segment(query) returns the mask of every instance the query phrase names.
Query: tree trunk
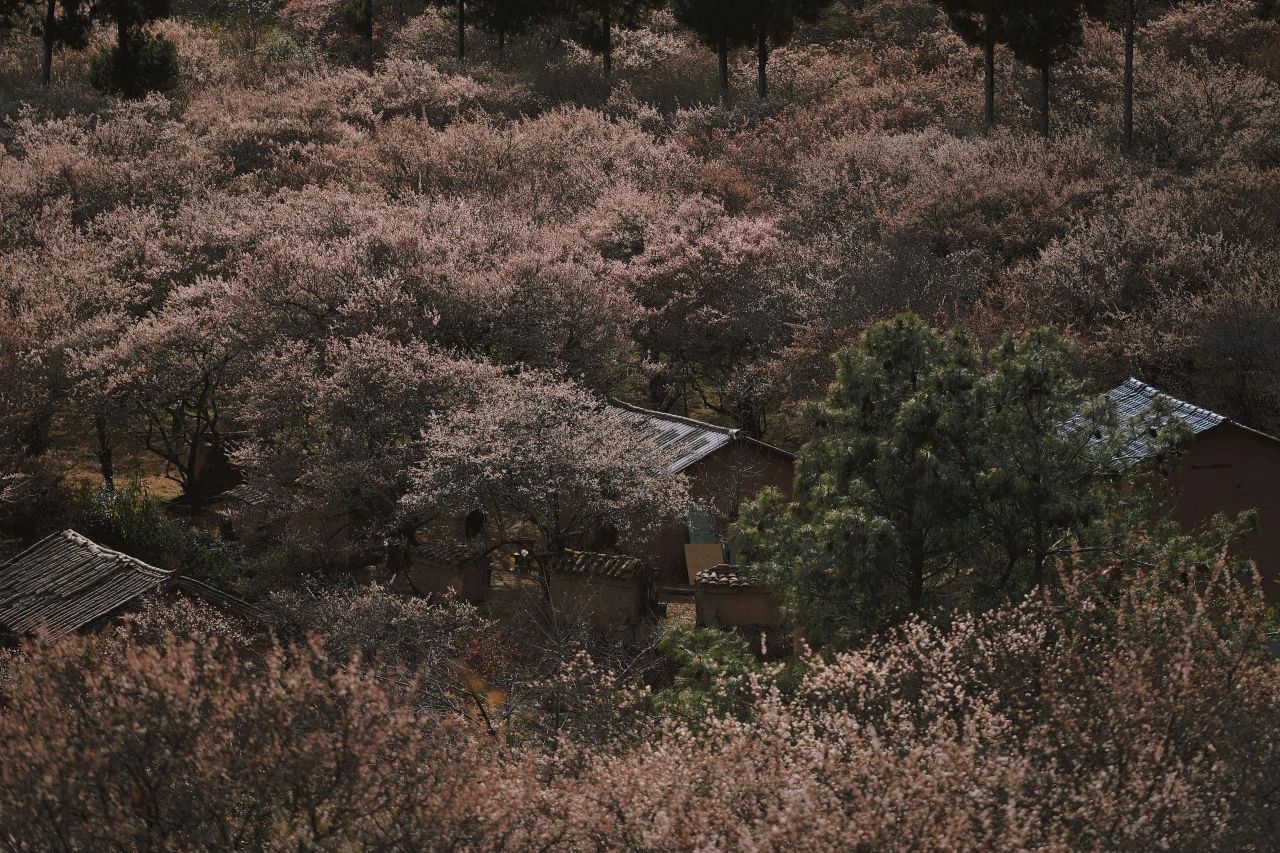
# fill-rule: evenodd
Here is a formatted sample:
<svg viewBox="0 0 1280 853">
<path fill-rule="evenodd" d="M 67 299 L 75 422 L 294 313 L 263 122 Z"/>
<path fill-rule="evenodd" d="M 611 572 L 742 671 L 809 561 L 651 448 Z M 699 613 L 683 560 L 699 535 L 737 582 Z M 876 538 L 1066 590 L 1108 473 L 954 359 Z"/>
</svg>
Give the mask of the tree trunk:
<svg viewBox="0 0 1280 853">
<path fill-rule="evenodd" d="M 362 24 L 362 37 L 365 43 L 366 54 L 365 58 L 367 70 L 372 73 L 374 69 L 374 0 L 364 0 Z"/>
<path fill-rule="evenodd" d="M 56 20 L 56 0 L 47 0 L 45 20 L 43 35 L 42 80 L 43 86 L 48 87 L 51 82 L 51 75 L 55 36 Z"/>
<path fill-rule="evenodd" d="M 1124 60 L 1123 105 L 1123 150 L 1126 155 L 1131 155 L 1133 148 L 1133 103 L 1134 71 L 1134 45 L 1136 22 L 1136 0 L 1126 0 L 1124 42 L 1125 56 Z"/>
<path fill-rule="evenodd" d="M 984 26 L 984 120 L 987 130 L 991 130 L 995 123 L 995 40 L 990 13 L 985 18 Z"/>
<path fill-rule="evenodd" d="M 1041 68 L 1041 93 L 1040 116 L 1040 131 L 1042 136 L 1048 140 L 1050 133 L 1050 117 L 1051 67 L 1048 63 Z"/>
<path fill-rule="evenodd" d="M 612 55 L 611 9 L 606 5 L 602 13 L 602 35 L 603 39 L 602 62 L 606 89 L 611 91 L 613 66 Z"/>
<path fill-rule="evenodd" d="M 465 0 L 457 0 L 457 50 L 459 62 L 465 62 L 466 56 L 465 25 L 466 27 L 466 13 Z"/>
<path fill-rule="evenodd" d="M 762 29 L 758 37 L 758 94 L 761 101 L 768 98 L 768 89 L 767 68 L 769 57 L 769 48 L 767 35 Z"/>
<path fill-rule="evenodd" d="M 728 67 L 728 48 L 727 39 L 721 38 L 718 42 L 717 46 L 719 70 L 719 81 L 721 98 L 722 104 L 727 106 L 730 100 L 729 74 Z"/>
<path fill-rule="evenodd" d="M 95 417 L 95 428 L 98 444 L 98 456 L 101 474 L 105 488 L 109 491 L 114 490 L 113 453 L 106 419 L 104 415 L 98 413 Z"/>
</svg>

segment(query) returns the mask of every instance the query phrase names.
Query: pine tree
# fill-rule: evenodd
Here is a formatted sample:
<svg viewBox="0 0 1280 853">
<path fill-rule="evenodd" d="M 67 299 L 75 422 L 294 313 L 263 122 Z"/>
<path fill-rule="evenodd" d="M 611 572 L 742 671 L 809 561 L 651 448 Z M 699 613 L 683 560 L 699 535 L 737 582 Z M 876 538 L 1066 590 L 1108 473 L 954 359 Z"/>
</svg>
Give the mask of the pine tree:
<svg viewBox="0 0 1280 853">
<path fill-rule="evenodd" d="M 718 76 L 722 102 L 730 101 L 730 85 L 728 61 L 730 49 L 756 43 L 758 33 L 764 29 L 758 25 L 771 17 L 768 0 L 752 0 L 746 4 L 739 0 L 674 0 L 673 11 L 680 24 L 692 31 L 701 42 L 716 51 L 718 62 Z"/>
<path fill-rule="evenodd" d="M 1083 39 L 1084 4 L 1079 0 L 1037 0 L 1037 2 L 1012 5 L 1008 18 L 1009 45 L 1020 61 L 1038 70 L 1040 74 L 1040 134 L 1047 138 L 1050 134 L 1052 71 L 1053 65 L 1071 56 Z"/>
<path fill-rule="evenodd" d="M 150 90 L 165 89 L 173 85 L 178 73 L 176 50 L 169 41 L 149 35 L 147 28 L 151 22 L 169 16 L 170 0 L 98 0 L 94 7 L 94 16 L 114 27 L 116 32 L 116 48 L 109 54 L 101 58 L 94 70 L 94 81 L 100 88 L 119 92 L 129 97 L 136 97 Z"/>
<path fill-rule="evenodd" d="M 42 45 L 41 81 L 45 87 L 51 83 L 52 62 L 55 51 L 64 47 L 79 50 L 87 48 L 92 20 L 87 0 L 0 0 L 0 31 L 10 29 L 28 20 L 32 22 L 32 30 L 41 37 Z"/>
<path fill-rule="evenodd" d="M 984 119 L 987 129 L 993 127 L 996 119 L 995 106 L 995 50 L 998 44 L 1008 42 L 1008 26 L 1007 19 L 1016 0 L 939 0 L 939 4 L 946 13 L 954 30 L 968 43 L 982 48 L 984 57 Z"/>
<path fill-rule="evenodd" d="M 507 38 L 524 32 L 531 26 L 549 16 L 551 12 L 550 0 L 472 0 L 473 11 L 472 16 L 480 26 L 496 37 L 499 53 L 504 52 Z"/>
<path fill-rule="evenodd" d="M 575 26 L 577 40 L 588 49 L 601 56 L 602 68 L 607 85 L 611 85 L 613 73 L 613 34 L 615 29 L 632 27 L 638 24 L 645 14 L 664 5 L 664 0 L 559 0 L 560 15 Z"/>
</svg>

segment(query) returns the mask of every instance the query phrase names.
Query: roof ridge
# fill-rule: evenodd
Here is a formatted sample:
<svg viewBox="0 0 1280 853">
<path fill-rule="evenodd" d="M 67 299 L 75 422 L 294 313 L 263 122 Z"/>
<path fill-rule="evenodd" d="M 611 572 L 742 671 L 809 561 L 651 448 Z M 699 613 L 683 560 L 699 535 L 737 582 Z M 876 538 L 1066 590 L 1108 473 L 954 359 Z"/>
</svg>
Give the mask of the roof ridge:
<svg viewBox="0 0 1280 853">
<path fill-rule="evenodd" d="M 175 574 L 174 570 L 163 569 L 152 565 L 123 552 L 102 545 L 72 529 L 68 528 L 58 534 L 52 534 L 41 542 L 57 536 L 84 547 L 92 553 L 127 564 L 145 574 L 157 575 L 161 578 L 169 578 Z"/>
<path fill-rule="evenodd" d="M 1174 396 L 1131 375 L 1125 382 L 1135 384 L 1153 396 L 1165 398 L 1173 403 L 1190 409 L 1197 413 L 1210 416 L 1224 422 L 1237 423 L 1230 418 L 1221 414 Z"/>
<path fill-rule="evenodd" d="M 649 409 L 611 397 L 606 398 L 610 405 L 627 410 L 638 413 L 717 431 L 733 437 L 737 437 L 739 429 L 727 427 L 659 410 Z"/>
</svg>

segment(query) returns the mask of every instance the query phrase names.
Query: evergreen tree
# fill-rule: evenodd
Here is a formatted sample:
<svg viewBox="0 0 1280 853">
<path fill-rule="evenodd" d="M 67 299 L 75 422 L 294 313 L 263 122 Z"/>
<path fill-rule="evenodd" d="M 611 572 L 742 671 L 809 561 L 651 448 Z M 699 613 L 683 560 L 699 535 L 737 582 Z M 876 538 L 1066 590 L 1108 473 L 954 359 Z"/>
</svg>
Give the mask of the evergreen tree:
<svg viewBox="0 0 1280 853">
<path fill-rule="evenodd" d="M 30 20 L 34 32 L 41 37 L 42 45 L 41 79 L 44 86 L 50 85 L 53 56 L 58 49 L 64 47 L 80 50 L 87 46 L 91 24 L 91 16 L 87 0 L 0 0 L 0 30 L 6 30 Z"/>
<path fill-rule="evenodd" d="M 730 100 L 730 85 L 728 63 L 729 50 L 754 43 L 758 32 L 764 32 L 764 23 L 772 18 L 770 0 L 674 0 L 673 11 L 680 24 L 693 32 L 700 42 L 715 50 L 718 58 L 718 76 L 722 102 Z"/>
<path fill-rule="evenodd" d="M 1012 4 L 1007 20 L 1009 43 L 1017 59 L 1040 72 L 1040 132 L 1046 139 L 1050 134 L 1051 91 L 1053 65 L 1071 56 L 1082 42 L 1085 7 L 1081 0 L 1039 0 L 1033 3 Z"/>
<path fill-rule="evenodd" d="M 99 88 L 118 92 L 129 97 L 136 97 L 148 91 L 166 89 L 172 86 L 177 76 L 176 49 L 169 41 L 149 35 L 147 28 L 151 22 L 168 16 L 170 11 L 169 0 L 98 0 L 94 7 L 94 15 L 116 30 L 116 46 L 110 53 L 100 58 L 94 69 L 94 82 Z"/>
<path fill-rule="evenodd" d="M 636 26 L 647 13 L 664 5 L 664 0 L 559 0 L 561 15 L 574 26 L 576 39 L 586 48 L 601 56 L 603 72 L 607 85 L 611 85 L 613 66 L 613 32 L 618 27 L 627 28 Z"/>
<path fill-rule="evenodd" d="M 988 130 L 995 124 L 995 46 L 1008 41 L 1008 25 L 1007 20 L 1016 0 L 939 0 L 939 4 L 946 13 L 953 28 L 967 43 L 982 48 L 984 57 L 984 120 Z"/>
<path fill-rule="evenodd" d="M 792 39 L 797 23 L 815 21 L 824 9 L 830 4 L 830 0 L 747 0 L 738 7 L 737 14 L 744 18 L 754 31 L 758 70 L 757 87 L 758 96 L 762 101 L 768 97 L 768 79 L 767 72 L 771 47 L 788 43 Z"/>
<path fill-rule="evenodd" d="M 532 25 L 542 20 L 550 14 L 551 9 L 549 0 L 473 0 L 473 16 L 479 25 L 496 37 L 499 53 L 504 52 L 507 38 L 524 32 Z"/>
<path fill-rule="evenodd" d="M 753 569 L 781 593 L 789 616 L 813 643 L 847 643 L 917 612 L 988 607 L 1046 581 L 1050 561 L 1069 552 L 1073 542 L 1107 520 L 1119 495 L 1118 476 L 1135 476 L 1141 467 L 1120 462 L 1132 436 L 1117 426 L 1110 408 L 1102 399 L 1089 400 L 1067 370 L 1068 350 L 1055 334 L 1043 331 L 1009 339 L 983 359 L 962 333 L 941 334 L 909 314 L 870 328 L 859 346 L 837 353 L 838 374 L 826 400 L 805 413 L 816 436 L 799 452 L 794 502 L 768 492 L 743 509 L 733 534 Z M 1163 433 L 1153 443 L 1173 442 Z"/>
</svg>

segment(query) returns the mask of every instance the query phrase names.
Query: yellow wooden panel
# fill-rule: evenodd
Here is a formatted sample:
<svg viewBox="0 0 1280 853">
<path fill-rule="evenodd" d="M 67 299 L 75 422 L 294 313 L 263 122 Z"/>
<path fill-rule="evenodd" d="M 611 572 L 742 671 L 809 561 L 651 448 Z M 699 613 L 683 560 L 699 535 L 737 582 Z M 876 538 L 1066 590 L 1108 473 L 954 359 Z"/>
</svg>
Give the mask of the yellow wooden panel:
<svg viewBox="0 0 1280 853">
<path fill-rule="evenodd" d="M 719 543 L 701 544 L 688 543 L 684 545 L 684 550 L 688 575 L 689 583 L 694 585 L 698 573 L 724 562 L 724 556 L 722 547 Z"/>
</svg>

